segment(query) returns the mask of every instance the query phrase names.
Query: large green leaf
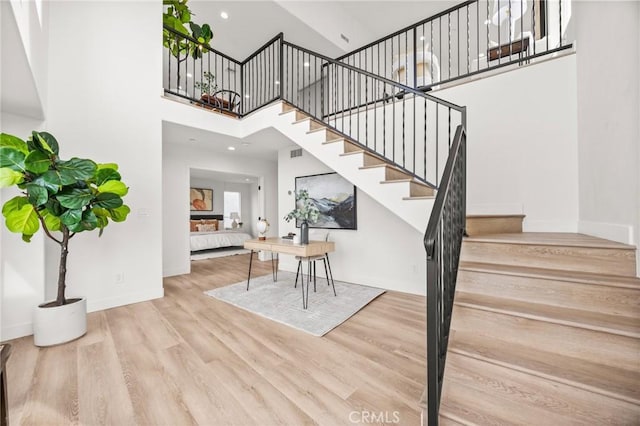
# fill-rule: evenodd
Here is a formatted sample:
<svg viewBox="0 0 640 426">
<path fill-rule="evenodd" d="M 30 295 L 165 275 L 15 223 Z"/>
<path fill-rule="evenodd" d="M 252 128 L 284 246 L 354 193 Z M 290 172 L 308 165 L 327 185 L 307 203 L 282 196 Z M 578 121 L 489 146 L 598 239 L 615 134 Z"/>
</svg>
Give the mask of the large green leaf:
<svg viewBox="0 0 640 426">
<path fill-rule="evenodd" d="M 98 220 L 91 210 L 85 210 L 82 215 L 81 221 L 76 224 L 67 227 L 72 231 L 75 232 L 89 231 L 97 228 L 98 224 Z"/>
<path fill-rule="evenodd" d="M 55 166 L 57 170 L 68 173 L 71 177 L 72 175 L 75 180 L 86 180 L 91 179 L 96 171 L 97 167 L 96 163 L 90 160 L 77 158 L 75 157 L 67 161 L 58 161 Z"/>
<path fill-rule="evenodd" d="M 6 217 L 6 227 L 12 232 L 20 233 L 28 235 L 32 235 L 36 233 L 39 228 L 39 223 L 37 214 L 34 208 L 31 204 L 25 204 L 18 210 L 11 211 Z"/>
<path fill-rule="evenodd" d="M 7 167 L 2 167 L 4 168 L 0 168 L 0 188 L 6 187 L 10 187 L 14 185 L 22 183 L 24 181 L 24 177 L 23 173 L 13 170 Z"/>
<path fill-rule="evenodd" d="M 109 209 L 114 209 L 119 207 L 123 205 L 122 198 L 116 194 L 112 193 L 99 193 L 95 198 L 94 206 L 97 207 Z"/>
<path fill-rule="evenodd" d="M 7 167 L 13 170 L 18 171 L 25 171 L 25 154 L 17 149 L 10 147 L 0 147 L 0 167 Z"/>
<path fill-rule="evenodd" d="M 66 190 L 56 195 L 57 199 L 62 206 L 69 209 L 78 209 L 83 207 L 87 205 L 91 202 L 93 198 L 93 194 L 90 190 L 74 189 Z"/>
<path fill-rule="evenodd" d="M 54 215 L 46 209 L 41 212 L 45 223 L 46 228 L 50 231 L 59 231 L 61 228 L 61 221 L 59 217 Z"/>
<path fill-rule="evenodd" d="M 29 202 L 35 206 L 38 207 L 45 204 L 48 200 L 48 192 L 46 188 L 31 183 L 24 186 L 27 191 Z"/>
<path fill-rule="evenodd" d="M 127 216 L 130 212 L 130 208 L 126 205 L 123 205 L 115 209 L 111 209 L 109 210 L 111 217 L 114 222 L 122 222 L 126 220 Z"/>
<path fill-rule="evenodd" d="M 95 181 L 98 186 L 103 184 L 108 181 L 114 180 L 118 181 L 121 180 L 121 175 L 117 170 L 109 168 L 105 168 L 101 169 L 99 168 L 95 175 Z"/>
<path fill-rule="evenodd" d="M 112 217 L 111 216 L 110 210 L 99 207 L 93 207 L 92 210 L 96 216 L 100 218 L 101 217 L 108 218 Z"/>
<path fill-rule="evenodd" d="M 54 194 L 58 192 L 62 186 L 46 181 L 43 176 L 38 176 L 38 177 L 34 179 L 31 183 L 46 188 L 50 194 Z"/>
<path fill-rule="evenodd" d="M 29 150 L 26 143 L 21 139 L 15 136 L 4 133 L 0 133 L 0 147 L 8 147 L 13 148 L 21 152 L 26 155 L 28 154 Z"/>
<path fill-rule="evenodd" d="M 42 174 L 48 170 L 52 163 L 50 155 L 39 151 L 33 151 L 27 155 L 24 161 L 25 168 L 29 171 L 36 174 Z"/>
<path fill-rule="evenodd" d="M 29 203 L 28 197 L 23 196 L 16 196 L 6 202 L 5 203 L 2 208 L 2 214 L 6 217 L 10 213 L 14 211 L 20 210 L 23 206 Z"/>
<path fill-rule="evenodd" d="M 54 198 L 50 198 L 46 204 L 46 207 L 48 211 L 52 214 L 56 216 L 61 216 L 64 211 L 63 207 L 60 205 L 59 201 Z"/>
<path fill-rule="evenodd" d="M 51 152 L 56 155 L 60 154 L 59 153 L 59 146 L 57 140 L 50 133 L 46 132 L 40 132 L 39 134 L 40 138 L 40 142 Z"/>
<path fill-rule="evenodd" d="M 60 217 L 60 221 L 65 225 L 69 226 L 74 225 L 81 221 L 83 212 L 82 209 L 69 209 L 64 212 Z"/>
<path fill-rule="evenodd" d="M 76 182 L 75 177 L 66 170 L 49 170 L 42 175 L 43 181 L 47 187 L 52 187 L 57 188 L 56 191 L 62 186 L 70 185 Z"/>
<path fill-rule="evenodd" d="M 97 170 L 109 169 L 118 170 L 118 165 L 115 163 L 98 163 L 97 166 Z"/>
<path fill-rule="evenodd" d="M 113 193 L 120 196 L 124 196 L 128 193 L 128 189 L 123 182 L 114 180 L 110 180 L 99 186 L 98 189 L 101 193 Z"/>
</svg>

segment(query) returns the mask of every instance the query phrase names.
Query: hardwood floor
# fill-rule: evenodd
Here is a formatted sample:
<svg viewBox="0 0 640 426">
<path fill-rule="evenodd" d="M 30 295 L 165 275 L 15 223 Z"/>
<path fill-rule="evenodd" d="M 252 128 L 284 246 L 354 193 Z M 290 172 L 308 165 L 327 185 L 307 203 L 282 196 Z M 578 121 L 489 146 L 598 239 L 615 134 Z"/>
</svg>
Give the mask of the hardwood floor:
<svg viewBox="0 0 640 426">
<path fill-rule="evenodd" d="M 192 274 L 165 279 L 165 298 L 89 314 L 89 333 L 79 340 L 60 346 L 43 349 L 33 346 L 31 337 L 13 340 L 13 355 L 8 364 L 10 422 L 14 425 L 97 424 L 122 425 L 130 424 L 205 425 L 345 425 L 372 418 L 372 414 L 393 421 L 398 417 L 402 425 L 420 425 L 418 402 L 424 388 L 425 374 L 425 298 L 388 291 L 342 325 L 321 339 L 252 314 L 205 295 L 203 291 L 243 280 L 246 276 L 248 255 L 193 262 Z M 270 262 L 253 262 L 256 275 L 271 274 Z"/>
</svg>

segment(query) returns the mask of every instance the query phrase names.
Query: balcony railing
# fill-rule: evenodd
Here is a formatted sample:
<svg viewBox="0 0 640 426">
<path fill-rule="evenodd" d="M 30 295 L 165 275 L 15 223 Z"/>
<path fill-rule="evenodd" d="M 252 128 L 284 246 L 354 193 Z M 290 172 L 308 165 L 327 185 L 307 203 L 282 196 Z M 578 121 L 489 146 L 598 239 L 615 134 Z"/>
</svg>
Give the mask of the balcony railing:
<svg viewBox="0 0 640 426">
<path fill-rule="evenodd" d="M 522 64 L 544 55 L 548 55 L 572 47 L 565 39 L 571 16 L 571 0 L 470 0 L 460 4 L 344 55 L 337 60 L 410 87 L 426 91 L 447 83 L 513 64 Z"/>
</svg>

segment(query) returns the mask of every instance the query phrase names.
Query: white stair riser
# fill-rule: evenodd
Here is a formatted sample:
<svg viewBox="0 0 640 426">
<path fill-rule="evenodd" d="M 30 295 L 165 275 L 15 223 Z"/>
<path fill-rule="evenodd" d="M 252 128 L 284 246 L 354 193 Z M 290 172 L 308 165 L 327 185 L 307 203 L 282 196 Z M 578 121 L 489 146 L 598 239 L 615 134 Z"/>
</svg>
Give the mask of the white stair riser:
<svg viewBox="0 0 640 426">
<path fill-rule="evenodd" d="M 461 269 L 458 274 L 457 290 L 467 293 L 473 293 L 537 303 L 608 314 L 632 317 L 637 316 L 640 311 L 640 289 L 621 288 L 602 285 L 597 285 L 513 275 L 494 274 L 487 272 L 468 271 Z"/>
<path fill-rule="evenodd" d="M 638 358 L 640 351 L 640 340 L 634 338 L 543 321 L 455 305 L 451 325 L 452 329 L 472 333 L 491 339 L 496 339 L 528 346 L 534 351 L 539 347 L 564 355 L 612 366 L 631 369 L 637 368 Z"/>
</svg>

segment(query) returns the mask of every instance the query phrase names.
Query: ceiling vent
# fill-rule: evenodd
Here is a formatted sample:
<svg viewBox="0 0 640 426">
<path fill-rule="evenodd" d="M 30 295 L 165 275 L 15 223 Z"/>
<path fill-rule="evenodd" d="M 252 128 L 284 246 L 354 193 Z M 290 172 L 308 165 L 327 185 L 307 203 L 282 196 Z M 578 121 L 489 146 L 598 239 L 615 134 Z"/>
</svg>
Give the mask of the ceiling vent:
<svg viewBox="0 0 640 426">
<path fill-rule="evenodd" d="M 345 41 L 347 43 L 349 43 L 349 38 L 348 38 L 343 34 L 341 33 L 340 35 L 341 39 Z"/>
<path fill-rule="evenodd" d="M 291 150 L 290 154 L 290 158 L 302 157 L 302 148 L 300 148 L 298 149 Z"/>
</svg>

